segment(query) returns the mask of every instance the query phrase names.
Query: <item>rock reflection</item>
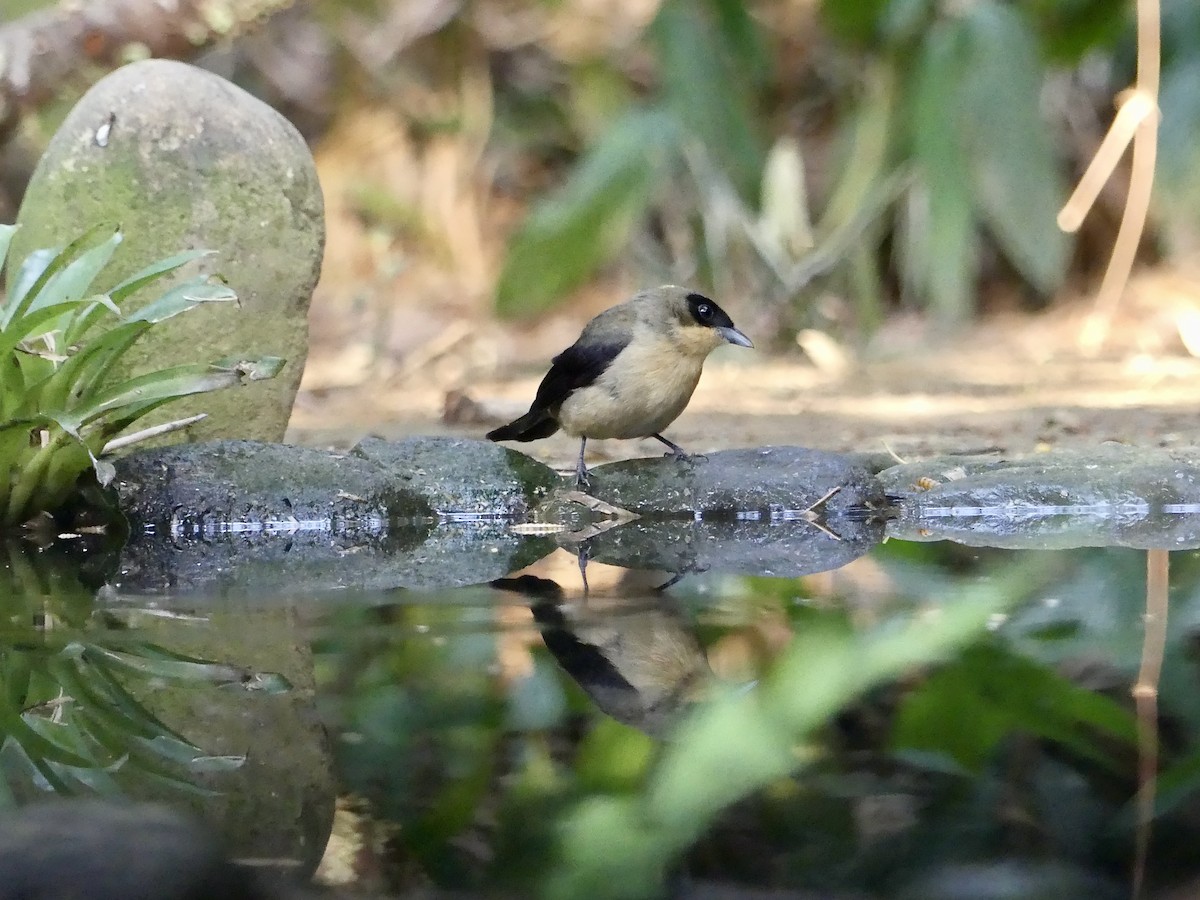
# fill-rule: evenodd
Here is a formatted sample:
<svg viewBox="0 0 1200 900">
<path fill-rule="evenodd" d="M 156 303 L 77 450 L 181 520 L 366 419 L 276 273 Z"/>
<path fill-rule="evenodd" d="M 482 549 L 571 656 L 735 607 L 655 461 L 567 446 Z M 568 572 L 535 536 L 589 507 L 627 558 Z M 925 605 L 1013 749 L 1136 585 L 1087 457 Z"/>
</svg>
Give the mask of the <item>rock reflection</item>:
<svg viewBox="0 0 1200 900">
<path fill-rule="evenodd" d="M 18 545 L 0 545 L 0 664 L 4 687 L 0 694 L 4 739 L 0 746 L 0 796 L 22 804 L 52 795 L 95 794 L 164 801 L 188 807 L 224 832 L 240 856 L 261 859 L 263 869 L 306 874 L 317 866 L 332 819 L 335 790 L 325 730 L 315 718 L 311 648 L 294 613 L 283 605 L 269 610 L 236 609 L 227 601 L 218 609 L 165 609 L 95 582 L 103 573 L 78 541 L 74 553 L 61 547 L 38 553 Z"/>
</svg>

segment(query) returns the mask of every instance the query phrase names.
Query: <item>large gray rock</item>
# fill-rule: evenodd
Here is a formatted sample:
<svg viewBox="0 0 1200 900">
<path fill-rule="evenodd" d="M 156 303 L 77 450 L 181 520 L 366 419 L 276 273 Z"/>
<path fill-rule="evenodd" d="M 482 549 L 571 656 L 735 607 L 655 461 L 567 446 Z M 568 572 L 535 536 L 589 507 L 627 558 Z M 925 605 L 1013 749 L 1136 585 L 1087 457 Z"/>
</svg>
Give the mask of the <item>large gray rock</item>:
<svg viewBox="0 0 1200 900">
<path fill-rule="evenodd" d="M 102 223 L 121 226 L 126 236 L 98 287 L 107 288 L 152 262 L 184 250 L 202 248 L 219 252 L 184 269 L 180 278 L 200 272 L 220 273 L 240 297 L 240 304 L 208 304 L 153 328 L 128 356 L 128 371 L 140 372 L 186 362 L 205 362 L 231 355 L 276 355 L 289 361 L 279 376 L 234 390 L 186 398 L 157 411 L 143 425 L 207 411 L 209 418 L 187 430 L 194 441 L 230 437 L 277 441 L 283 437 L 307 352 L 307 309 L 320 269 L 324 243 L 323 201 L 311 155 L 299 133 L 274 110 L 218 76 L 176 61 L 148 60 L 123 67 L 95 84 L 74 107 L 50 142 L 25 193 L 11 257 L 18 261 L 37 248 L 65 245 L 90 227 Z M 133 309 L 159 295 L 170 282 L 161 282 L 127 301 Z"/>
</svg>

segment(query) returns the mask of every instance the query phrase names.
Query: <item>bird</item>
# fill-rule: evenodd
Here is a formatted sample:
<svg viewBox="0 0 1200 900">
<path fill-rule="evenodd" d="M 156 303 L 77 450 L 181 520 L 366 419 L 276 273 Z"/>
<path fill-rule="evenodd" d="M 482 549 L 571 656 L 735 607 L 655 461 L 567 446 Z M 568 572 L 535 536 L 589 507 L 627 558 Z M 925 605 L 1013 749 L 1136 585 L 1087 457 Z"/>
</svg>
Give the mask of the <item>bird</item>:
<svg viewBox="0 0 1200 900">
<path fill-rule="evenodd" d="M 590 483 L 584 457 L 588 439 L 627 439 L 653 437 L 669 448 L 667 455 L 686 460 L 688 453 L 660 433 L 680 415 L 691 398 L 708 354 L 724 342 L 752 349 L 753 343 L 714 300 L 685 287 L 665 285 L 639 292 L 630 299 L 598 314 L 585 326 L 576 342 L 554 358 L 528 411 L 512 422 L 487 433 L 488 440 L 525 442 L 546 438 L 560 430 L 581 439 L 576 469 L 576 486 L 585 487 Z"/>
</svg>

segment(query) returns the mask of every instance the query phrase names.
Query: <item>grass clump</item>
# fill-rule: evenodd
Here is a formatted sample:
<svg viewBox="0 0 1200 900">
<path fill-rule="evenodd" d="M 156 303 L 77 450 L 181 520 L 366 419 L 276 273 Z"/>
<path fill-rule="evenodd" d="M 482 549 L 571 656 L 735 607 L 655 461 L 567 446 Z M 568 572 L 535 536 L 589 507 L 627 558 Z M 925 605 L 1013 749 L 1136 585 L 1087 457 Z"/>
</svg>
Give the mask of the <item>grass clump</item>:
<svg viewBox="0 0 1200 900">
<path fill-rule="evenodd" d="M 96 228 L 61 249 L 36 250 L 18 265 L 7 257 L 16 226 L 0 226 L 0 266 L 4 267 L 7 295 L 0 304 L 0 531 L 24 523 L 44 513 L 55 514 L 74 494 L 79 477 L 90 470 L 102 486 L 115 474 L 103 457 L 114 438 L 148 413 L 177 398 L 275 376 L 285 363 L 278 357 L 237 358 L 172 366 L 133 377 L 122 371 L 121 362 L 132 346 L 155 325 L 204 303 L 238 301 L 234 291 L 210 275 L 184 280 L 134 312 L 124 313 L 121 303 L 210 251 L 190 251 L 157 261 L 104 292 L 92 287 L 124 238 L 119 230 L 99 241 Z"/>
</svg>

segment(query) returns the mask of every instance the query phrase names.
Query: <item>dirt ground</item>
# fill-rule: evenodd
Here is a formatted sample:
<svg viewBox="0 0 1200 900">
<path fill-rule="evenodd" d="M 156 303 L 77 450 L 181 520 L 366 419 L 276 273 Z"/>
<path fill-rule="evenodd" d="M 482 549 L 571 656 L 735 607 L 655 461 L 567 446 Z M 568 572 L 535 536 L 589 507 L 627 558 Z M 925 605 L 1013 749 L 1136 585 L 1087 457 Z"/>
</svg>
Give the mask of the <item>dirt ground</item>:
<svg viewBox="0 0 1200 900">
<path fill-rule="evenodd" d="M 1200 360 L 1188 353 L 1200 298 L 1196 284 L 1158 273 L 1136 281 L 1115 320 L 1109 341 L 1100 353 L 1083 354 L 1078 341 L 1090 304 L 1084 301 L 1046 313 L 996 316 L 956 333 L 938 333 L 917 319 L 897 317 L 857 352 L 840 347 L 822 335 L 806 338 L 805 345 L 776 355 L 725 347 L 712 356 L 690 406 L 666 434 L 692 452 L 783 443 L 835 450 L 889 450 L 905 460 L 946 452 L 996 451 L 1017 455 L 1057 446 L 1081 447 L 1111 441 L 1147 446 L 1200 445 Z M 476 437 L 525 410 L 552 355 L 572 340 L 584 318 L 567 314 L 520 333 L 488 324 L 453 323 L 405 360 L 372 359 L 361 346 L 314 346 L 289 433 L 291 441 L 345 447 L 369 432 L 393 439 L 420 434 Z M 577 441 L 561 434 L 521 449 L 564 470 L 573 464 Z M 589 464 L 661 452 L 652 441 L 589 443 Z"/>
</svg>

